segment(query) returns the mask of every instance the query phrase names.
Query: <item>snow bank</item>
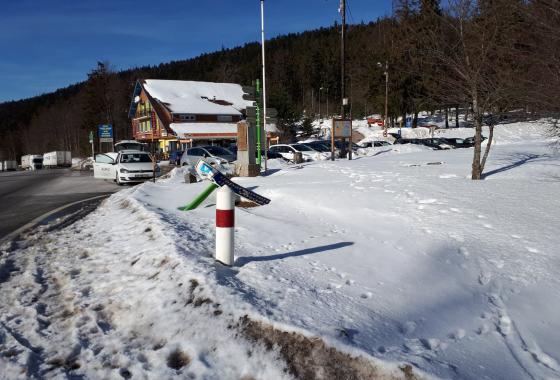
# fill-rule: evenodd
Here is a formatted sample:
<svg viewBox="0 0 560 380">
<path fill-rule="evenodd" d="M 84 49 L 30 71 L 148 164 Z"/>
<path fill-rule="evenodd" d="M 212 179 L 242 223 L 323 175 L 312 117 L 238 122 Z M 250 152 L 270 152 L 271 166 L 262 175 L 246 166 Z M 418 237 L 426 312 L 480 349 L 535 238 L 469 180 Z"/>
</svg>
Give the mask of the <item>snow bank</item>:
<svg viewBox="0 0 560 380">
<path fill-rule="evenodd" d="M 0 288 L 1 300 L 0 350 L 16 349 L 22 352 L 9 359 L 0 358 L 0 365 L 15 373 L 30 361 L 81 364 L 73 373 L 94 377 L 109 377 L 117 373 L 160 378 L 176 375 L 215 378 L 280 378 L 287 376 L 278 354 L 237 335 L 229 322 L 248 317 L 283 331 L 294 331 L 308 337 L 318 336 L 341 351 L 361 355 L 392 374 L 402 361 L 442 378 L 556 378 L 560 376 L 560 323 L 558 317 L 560 301 L 559 200 L 560 157 L 552 152 L 543 122 L 502 125 L 496 129 L 497 143 L 488 160 L 485 182 L 468 180 L 473 149 L 434 151 L 411 145 L 372 148 L 356 160 L 319 161 L 295 166 L 271 159 L 267 176 L 234 180 L 273 200 L 268 206 L 236 210 L 236 262 L 231 269 L 213 263 L 214 197 L 210 198 L 197 209 L 187 213 L 176 210 L 202 191 L 207 183 L 183 184 L 181 171 L 176 169 L 167 180 L 145 184 L 119 192 L 89 217 L 36 246 L 30 245 L 17 263 L 2 258 L 0 274 L 9 273 Z M 59 325 L 41 328 L 44 315 L 60 315 Z M 68 367 L 61 365 L 52 370 L 53 376 L 64 374 Z M 174 370 L 173 363 L 189 362 Z"/>
</svg>

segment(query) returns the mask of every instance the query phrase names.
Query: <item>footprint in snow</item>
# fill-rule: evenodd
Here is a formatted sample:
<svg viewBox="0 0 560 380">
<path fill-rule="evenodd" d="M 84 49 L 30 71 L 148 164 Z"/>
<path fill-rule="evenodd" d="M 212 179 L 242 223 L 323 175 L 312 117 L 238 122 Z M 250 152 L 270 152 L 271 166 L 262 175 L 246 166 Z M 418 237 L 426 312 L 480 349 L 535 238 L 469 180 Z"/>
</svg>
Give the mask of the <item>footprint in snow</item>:
<svg viewBox="0 0 560 380">
<path fill-rule="evenodd" d="M 491 279 L 491 274 L 488 272 L 481 272 L 479 275 L 478 281 L 480 285 L 484 285 L 483 286 L 489 283 Z"/>
<path fill-rule="evenodd" d="M 468 257 L 470 253 L 469 252 L 467 248 L 465 247 L 459 247 L 458 252 L 465 257 Z"/>
<path fill-rule="evenodd" d="M 541 252 L 537 249 L 532 247 L 524 247 L 526 248 L 528 252 L 533 253 L 538 253 Z"/>
<path fill-rule="evenodd" d="M 466 331 L 463 329 L 458 329 L 450 334 L 449 333 L 449 338 L 450 338 L 457 341 L 463 339 L 466 335 Z"/>
<path fill-rule="evenodd" d="M 449 210 L 457 213 L 461 212 L 461 210 L 457 208 L 450 208 Z"/>
<path fill-rule="evenodd" d="M 510 236 L 515 239 L 521 239 L 521 236 L 516 234 L 511 234 Z"/>
<path fill-rule="evenodd" d="M 488 229 L 492 229 L 494 228 L 491 224 L 487 223 L 484 223 L 483 226 Z"/>
</svg>

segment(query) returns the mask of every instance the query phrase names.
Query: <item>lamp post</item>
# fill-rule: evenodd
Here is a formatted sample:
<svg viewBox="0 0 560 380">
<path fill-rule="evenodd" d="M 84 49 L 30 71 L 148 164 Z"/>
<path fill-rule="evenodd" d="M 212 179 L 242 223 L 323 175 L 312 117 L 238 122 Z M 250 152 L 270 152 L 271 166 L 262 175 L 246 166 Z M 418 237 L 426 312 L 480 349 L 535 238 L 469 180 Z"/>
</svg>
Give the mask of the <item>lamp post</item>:
<svg viewBox="0 0 560 380">
<path fill-rule="evenodd" d="M 320 87 L 319 90 L 319 118 L 322 122 L 321 106 L 321 93 L 324 88 L 322 87 Z"/>
<path fill-rule="evenodd" d="M 386 59 L 384 68 L 385 82 L 385 95 L 384 126 L 384 131 L 383 133 L 384 137 L 387 137 L 387 133 L 388 113 L 388 66 L 388 62 Z M 377 62 L 378 67 L 383 67 L 381 63 L 382 62 Z"/>
</svg>

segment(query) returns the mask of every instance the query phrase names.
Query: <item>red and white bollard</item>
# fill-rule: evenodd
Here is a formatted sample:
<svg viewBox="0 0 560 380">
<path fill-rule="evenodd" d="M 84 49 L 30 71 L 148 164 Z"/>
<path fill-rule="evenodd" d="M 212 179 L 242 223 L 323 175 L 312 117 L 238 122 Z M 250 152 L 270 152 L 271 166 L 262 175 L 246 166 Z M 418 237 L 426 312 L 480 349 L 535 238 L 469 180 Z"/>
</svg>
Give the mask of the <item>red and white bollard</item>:
<svg viewBox="0 0 560 380">
<path fill-rule="evenodd" d="M 217 189 L 216 214 L 216 250 L 215 259 L 225 265 L 232 266 L 234 262 L 234 231 L 235 199 L 233 191 L 227 185 Z"/>
</svg>

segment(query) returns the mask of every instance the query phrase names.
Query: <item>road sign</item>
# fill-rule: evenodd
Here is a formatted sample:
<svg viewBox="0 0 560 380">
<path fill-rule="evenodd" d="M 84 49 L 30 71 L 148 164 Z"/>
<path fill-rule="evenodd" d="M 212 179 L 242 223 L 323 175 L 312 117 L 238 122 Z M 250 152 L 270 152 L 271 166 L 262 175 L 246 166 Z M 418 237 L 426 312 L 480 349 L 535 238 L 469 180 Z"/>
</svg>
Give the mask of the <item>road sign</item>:
<svg viewBox="0 0 560 380">
<path fill-rule="evenodd" d="M 334 119 L 333 121 L 334 137 L 351 137 L 352 124 L 351 120 L 338 120 Z"/>
<path fill-rule="evenodd" d="M 113 129 L 111 124 L 106 124 L 104 125 L 99 125 L 98 128 L 98 138 L 99 136 L 101 142 L 108 142 L 106 141 L 102 141 L 102 139 L 110 139 L 112 142 L 113 136 Z"/>
<path fill-rule="evenodd" d="M 111 143 L 113 142 L 113 138 L 101 138 L 98 140 L 102 143 Z"/>
<path fill-rule="evenodd" d="M 250 118 L 255 118 L 257 113 L 255 107 L 247 107 L 246 110 L 246 114 L 247 118 L 252 117 Z"/>
<path fill-rule="evenodd" d="M 266 120 L 266 124 L 276 124 L 278 123 L 278 119 L 273 117 L 269 117 L 267 116 Z"/>
</svg>

